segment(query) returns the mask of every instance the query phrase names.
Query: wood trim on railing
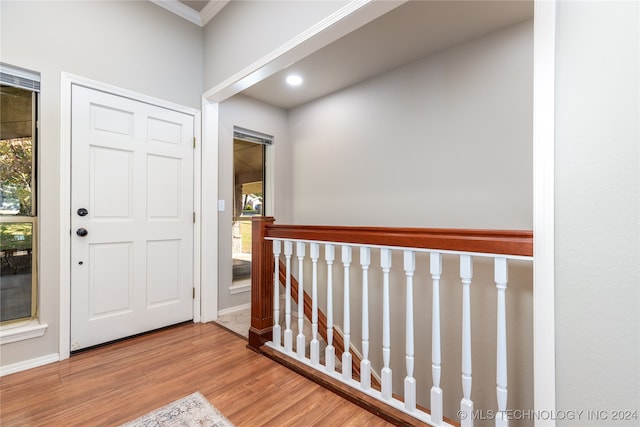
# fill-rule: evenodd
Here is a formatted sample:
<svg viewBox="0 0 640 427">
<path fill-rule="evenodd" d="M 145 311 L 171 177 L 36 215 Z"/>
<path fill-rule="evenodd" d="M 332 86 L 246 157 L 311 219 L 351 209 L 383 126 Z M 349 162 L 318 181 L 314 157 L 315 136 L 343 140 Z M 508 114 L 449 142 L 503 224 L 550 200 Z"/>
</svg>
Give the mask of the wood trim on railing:
<svg viewBox="0 0 640 427">
<path fill-rule="evenodd" d="M 403 427 L 418 427 L 427 426 L 427 424 L 404 412 L 373 397 L 334 378 L 322 371 L 312 368 L 296 359 L 273 349 L 267 346 L 263 346 L 262 353 L 266 356 L 299 374 L 346 399 L 385 420 L 393 425 Z M 445 417 L 444 420 L 453 426 L 460 426 L 459 422 L 449 419 Z M 429 409 L 419 406 L 419 409 L 427 413 L 430 413 Z M 400 396 L 394 396 L 396 399 Z"/>
<path fill-rule="evenodd" d="M 265 237 L 270 238 L 357 244 L 430 249 L 449 251 L 510 255 L 529 257 L 533 256 L 533 232 L 529 230 L 491 230 L 469 229 L 413 228 L 362 227 L 282 225 L 272 223 L 265 231 Z"/>
<path fill-rule="evenodd" d="M 252 222 L 252 270 L 251 309 L 251 324 L 248 336 L 248 347 L 259 352 L 259 348 L 265 343 L 272 340 L 273 314 L 273 282 L 274 278 L 273 245 L 272 241 L 265 240 L 267 227 L 275 221 L 272 217 L 253 217 Z"/>
</svg>

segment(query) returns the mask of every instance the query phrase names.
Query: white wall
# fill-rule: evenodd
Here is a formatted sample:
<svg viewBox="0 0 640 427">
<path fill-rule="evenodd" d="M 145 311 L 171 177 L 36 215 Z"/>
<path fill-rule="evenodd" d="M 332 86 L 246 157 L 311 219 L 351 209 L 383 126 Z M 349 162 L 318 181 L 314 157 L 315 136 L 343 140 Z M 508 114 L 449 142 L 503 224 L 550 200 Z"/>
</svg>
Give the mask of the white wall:
<svg viewBox="0 0 640 427">
<path fill-rule="evenodd" d="M 0 53 L 2 62 L 40 72 L 42 79 L 39 195 L 40 209 L 39 307 L 41 321 L 49 325 L 47 333 L 41 338 L 3 345 L 0 353 L 3 366 L 59 352 L 59 254 L 60 144 L 61 72 L 66 72 L 190 107 L 200 109 L 200 97 L 202 90 L 202 29 L 150 2 L 144 1 L 64 1 L 1 1 L 0 6 L 1 32 Z"/>
<path fill-rule="evenodd" d="M 556 217 L 556 285 L 557 410 L 607 411 L 608 420 L 584 417 L 580 420 L 558 422 L 559 426 L 584 425 L 639 426 L 639 419 L 614 420 L 612 410 L 640 411 L 640 118 L 640 6 L 638 2 L 593 2 L 558 2 L 556 101 Z"/>
<path fill-rule="evenodd" d="M 232 232 L 231 228 L 233 215 L 233 128 L 236 126 L 274 136 L 273 145 L 267 147 L 266 163 L 267 168 L 266 175 L 265 214 L 287 221 L 291 220 L 290 188 L 291 184 L 291 148 L 289 143 L 286 111 L 241 95 L 237 95 L 219 104 L 219 182 L 218 195 L 219 199 L 225 200 L 226 210 L 219 213 L 218 236 L 219 287 L 218 292 L 218 309 L 222 310 L 250 303 L 250 292 L 232 295 L 229 290 L 232 283 Z"/>
<path fill-rule="evenodd" d="M 293 222 L 299 224 L 359 225 L 517 229 L 532 229 L 532 134 L 533 28 L 530 20 L 439 53 L 290 111 L 290 135 L 293 152 Z M 509 345 L 509 408 L 526 410 L 533 407 L 532 269 L 530 263 L 513 262 L 509 274 L 510 284 L 507 292 Z M 495 409 L 495 332 L 496 294 L 491 263 L 477 259 L 472 287 L 472 320 L 474 363 L 473 398 L 477 408 Z M 443 388 L 445 392 L 445 415 L 456 420 L 456 405 L 462 395 L 460 376 L 460 312 L 461 298 L 458 260 L 446 258 L 442 284 L 443 334 L 448 337 L 443 349 Z M 417 332 L 416 343 L 416 377 L 421 385 L 418 402 L 428 406 L 428 387 L 432 384 L 430 369 L 431 287 L 426 257 L 418 257 L 415 300 Z M 404 374 L 404 279 L 400 252 L 393 258 L 392 290 L 392 363 L 395 392 L 401 393 Z M 372 256 L 371 283 L 372 331 L 381 331 L 381 278 L 378 254 Z M 360 348 L 360 310 L 356 306 L 351 313 L 352 342 Z M 371 336 L 371 359 L 377 370 L 381 365 L 381 336 Z M 359 301 L 360 289 L 356 251 L 352 271 L 352 301 Z M 334 321 L 342 325 L 342 289 L 334 290 Z M 336 249 L 335 283 L 341 283 L 340 249 Z M 319 291 L 321 307 L 326 307 L 326 290 Z M 491 424 L 490 420 L 476 420 L 477 425 Z"/>
<path fill-rule="evenodd" d="M 204 27 L 204 90 L 210 89 L 281 46 L 345 5 L 349 1 L 271 1 L 232 1 Z"/>
</svg>

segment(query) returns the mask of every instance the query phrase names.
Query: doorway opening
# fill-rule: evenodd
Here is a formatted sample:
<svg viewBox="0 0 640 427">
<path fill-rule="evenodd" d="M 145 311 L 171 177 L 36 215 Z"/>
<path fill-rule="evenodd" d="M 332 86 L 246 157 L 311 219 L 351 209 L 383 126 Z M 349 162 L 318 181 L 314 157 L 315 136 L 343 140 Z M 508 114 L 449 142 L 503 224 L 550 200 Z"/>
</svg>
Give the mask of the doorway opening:
<svg viewBox="0 0 640 427">
<path fill-rule="evenodd" d="M 243 287 L 250 285 L 251 275 L 251 247 L 252 243 L 251 228 L 251 217 L 256 216 L 263 216 L 265 203 L 265 169 L 266 147 L 272 143 L 272 137 L 267 135 L 243 129 L 234 126 L 234 175 L 232 233 L 232 287 Z"/>
</svg>

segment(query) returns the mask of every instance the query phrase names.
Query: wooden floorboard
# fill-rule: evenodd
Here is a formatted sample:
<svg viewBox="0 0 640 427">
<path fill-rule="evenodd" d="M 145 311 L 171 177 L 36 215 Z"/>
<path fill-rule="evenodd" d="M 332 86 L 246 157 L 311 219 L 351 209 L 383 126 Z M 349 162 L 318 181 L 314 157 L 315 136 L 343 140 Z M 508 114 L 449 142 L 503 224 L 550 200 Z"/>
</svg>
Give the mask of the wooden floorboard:
<svg viewBox="0 0 640 427">
<path fill-rule="evenodd" d="M 5 426 L 116 426 L 197 391 L 201 393 L 237 426 L 386 426 L 391 425 L 374 415 L 269 359 L 246 348 L 246 342 L 235 334 L 214 324 L 182 324 L 181 325 L 111 344 L 74 355 L 69 359 L 0 378 L 0 425 Z"/>
</svg>

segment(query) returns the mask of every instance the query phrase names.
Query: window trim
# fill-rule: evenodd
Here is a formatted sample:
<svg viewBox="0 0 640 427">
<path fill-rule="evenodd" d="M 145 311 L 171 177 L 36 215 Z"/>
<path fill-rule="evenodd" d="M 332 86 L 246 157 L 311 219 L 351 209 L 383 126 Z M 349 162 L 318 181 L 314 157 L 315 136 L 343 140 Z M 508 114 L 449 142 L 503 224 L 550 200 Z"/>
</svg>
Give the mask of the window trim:
<svg viewBox="0 0 640 427">
<path fill-rule="evenodd" d="M 36 318 L 12 323 L 3 324 L 0 328 L 0 345 L 36 338 L 43 336 L 48 328 L 48 324 L 40 323 L 39 319 Z"/>
<path fill-rule="evenodd" d="M 32 191 L 30 216 L 0 216 L 0 223 L 32 223 L 32 259 L 31 263 L 32 279 L 32 286 L 31 313 L 29 317 L 8 320 L 0 323 L 0 345 L 39 337 L 43 336 L 48 328 L 48 324 L 39 322 L 39 288 L 38 263 L 40 251 L 39 242 L 39 218 L 38 214 L 39 188 L 38 170 L 39 146 L 39 131 L 40 101 L 39 97 L 40 89 L 40 74 L 36 72 L 6 64 L 0 62 L 0 80 L 1 84 L 32 91 L 32 166 L 31 181 Z"/>
</svg>

